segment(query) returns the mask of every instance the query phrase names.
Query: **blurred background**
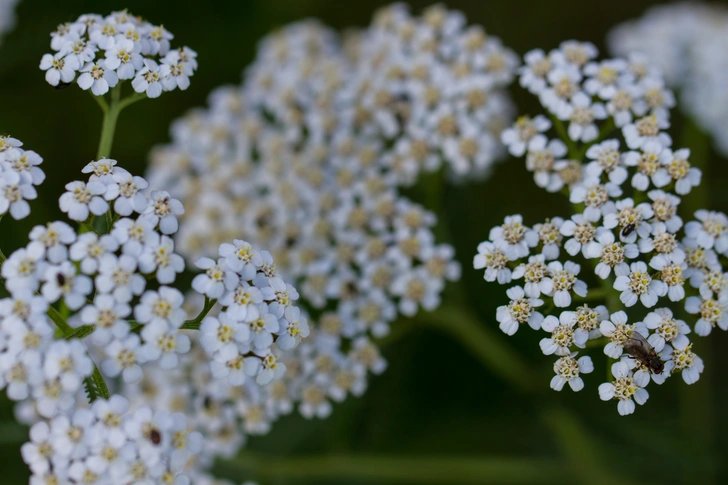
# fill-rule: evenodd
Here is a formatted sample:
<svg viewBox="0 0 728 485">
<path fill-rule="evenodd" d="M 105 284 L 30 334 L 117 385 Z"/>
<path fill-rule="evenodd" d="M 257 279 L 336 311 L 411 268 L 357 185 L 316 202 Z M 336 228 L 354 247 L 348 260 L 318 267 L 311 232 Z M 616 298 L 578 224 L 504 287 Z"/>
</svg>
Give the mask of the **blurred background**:
<svg viewBox="0 0 728 485">
<path fill-rule="evenodd" d="M 721 358 L 728 339 L 722 331 L 697 341 L 694 350 L 706 360 L 706 369 L 699 382 L 689 388 L 677 377 L 663 387 L 650 386 L 650 401 L 630 417 L 619 417 L 614 404 L 599 401 L 596 389 L 606 373 L 603 361 L 597 361 L 595 373 L 586 377 L 586 389 L 578 395 L 567 390 L 556 396 L 548 389 L 552 360 L 540 354 L 536 332 L 520 332 L 508 342 L 534 371 L 542 395 L 524 394 L 485 368 L 463 346 L 430 329 L 408 322 L 412 328 L 405 337 L 384 349 L 390 366 L 384 375 L 372 379 L 370 388 L 362 399 L 351 398 L 336 407 L 331 419 L 308 422 L 296 414 L 278 422 L 269 435 L 251 439 L 239 460 L 219 465 L 219 474 L 238 482 L 253 478 L 263 484 L 314 483 L 401 483 L 395 470 L 406 468 L 454 467 L 451 480 L 423 476 L 410 483 L 515 483 L 478 475 L 479 466 L 463 471 L 465 464 L 527 464 L 553 459 L 552 473 L 523 475 L 517 483 L 581 483 L 579 467 L 598 466 L 616 472 L 621 483 L 681 484 L 728 483 L 725 458 L 728 451 L 728 386 L 726 380 L 728 362 Z M 17 10 L 17 26 L 0 45 L 0 132 L 12 135 L 43 156 L 48 180 L 42 187 L 31 217 L 21 222 L 3 220 L 0 231 L 5 254 L 25 244 L 31 226 L 60 217 L 56 200 L 64 188 L 95 155 L 101 124 L 101 112 L 87 93 L 75 88 L 57 91 L 47 84 L 38 66 L 42 54 L 49 51 L 50 31 L 86 12 L 106 13 L 125 8 L 175 33 L 175 45 L 187 45 L 197 51 L 200 67 L 188 91 L 175 91 L 157 99 L 136 104 L 121 115 L 112 156 L 133 173 L 143 173 L 151 147 L 167 141 L 170 122 L 190 109 L 202 105 L 213 87 L 240 82 L 242 71 L 254 55 L 257 42 L 274 28 L 311 16 L 337 29 L 366 26 L 382 1 L 335 2 L 322 0 L 182 1 L 22 0 Z M 535 187 L 522 162 L 509 159 L 485 182 L 446 187 L 440 208 L 415 190 L 412 196 L 442 214 L 463 268 L 462 284 L 448 289 L 449 297 L 471 304 L 483 324 L 497 331 L 495 308 L 506 300 L 502 288 L 483 282 L 481 272 L 470 269 L 476 246 L 505 215 L 521 212 L 530 225 L 551 215 L 568 213 L 568 202 L 558 195 L 547 195 Z M 465 12 L 470 24 L 480 24 L 520 55 L 533 48 L 551 49 L 567 38 L 593 41 L 606 56 L 603 39 L 612 26 L 640 15 L 655 2 L 640 0 L 586 2 L 582 0 L 485 2 L 451 0 L 445 5 Z M 0 408 L 0 462 L 3 484 L 27 484 L 27 470 L 18 449 L 28 434 L 12 423 L 12 408 L 3 398 Z M 692 131 L 691 142 L 706 145 L 709 163 L 704 176 L 713 210 L 728 210 L 728 167 L 708 146 L 706 137 Z M 393 468 L 389 478 L 357 478 L 344 472 L 327 480 L 311 464 L 336 467 L 340 456 L 354 457 L 361 477 L 366 477 L 368 465 Z M 516 87 L 511 90 L 520 113 L 537 112 L 536 101 Z M 675 110 L 671 132 L 680 147 L 680 133 L 692 125 Z M 415 12 L 433 2 L 410 2 Z M 586 447 L 579 433 L 590 438 Z"/>
</svg>

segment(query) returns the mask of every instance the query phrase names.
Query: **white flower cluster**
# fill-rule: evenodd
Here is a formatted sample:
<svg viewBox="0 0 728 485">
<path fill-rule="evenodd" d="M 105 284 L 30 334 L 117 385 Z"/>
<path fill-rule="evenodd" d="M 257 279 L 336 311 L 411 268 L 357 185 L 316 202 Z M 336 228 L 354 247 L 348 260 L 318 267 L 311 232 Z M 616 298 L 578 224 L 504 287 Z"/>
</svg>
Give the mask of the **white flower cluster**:
<svg viewBox="0 0 728 485">
<path fill-rule="evenodd" d="M 225 274 L 231 268 L 249 281 L 248 285 L 221 288 L 227 309 L 205 323 L 209 341 L 202 342 L 206 349 L 216 348 L 222 327 L 241 337 L 213 367 L 188 369 L 173 383 L 161 379 L 143 387 L 164 388 L 165 399 L 185 395 L 204 435 L 219 433 L 219 443 L 209 447 L 227 455 L 235 452 L 244 441 L 244 435 L 266 433 L 274 420 L 296 408 L 306 417 L 327 417 L 333 402 L 366 391 L 368 372 L 381 373 L 387 366 L 372 338 L 385 336 L 395 318 L 437 308 L 446 281 L 458 279 L 460 271 L 451 246 L 436 244 L 432 229 L 436 221 L 433 214 L 399 194 L 399 185 L 414 182 L 420 170 L 434 170 L 446 156 L 430 131 L 414 130 L 424 118 L 407 117 L 425 107 L 411 89 L 442 89 L 438 113 L 448 108 L 459 121 L 472 114 L 472 123 L 486 120 L 488 103 L 502 96 L 495 87 L 505 83 L 511 56 L 478 28 L 464 29 L 461 15 L 433 7 L 420 18 L 411 17 L 400 5 L 381 12 L 372 28 L 358 36 L 356 60 L 371 60 L 374 41 L 383 55 L 397 50 L 402 57 L 365 70 L 346 57 L 331 32 L 312 22 L 294 25 L 265 40 L 241 88 L 222 88 L 211 95 L 209 109 L 195 111 L 172 126 L 173 144 L 155 150 L 149 177 L 153 184 L 166 187 L 188 207 L 176 248 L 191 261 L 220 254 L 218 260 L 204 259 L 203 267 L 219 266 Z M 241 234 L 254 246 L 268 248 L 276 261 L 275 273 L 294 284 L 300 293 L 301 314 L 278 307 L 249 316 L 250 303 L 267 299 L 255 280 L 273 269 L 264 261 L 239 270 L 239 254 L 247 254 L 246 243 L 226 244 Z M 277 360 L 287 368 L 286 374 L 263 389 L 252 379 L 242 379 L 248 360 L 239 359 L 271 344 L 271 336 L 280 351 L 295 343 L 305 317 L 313 334 L 292 353 Z M 383 82 L 390 72 L 389 90 L 400 85 L 406 97 L 382 91 L 377 104 L 350 96 L 353 84 L 365 88 L 365 76 Z M 480 93 L 483 111 L 468 108 L 454 86 L 470 86 L 473 101 Z M 439 83 L 437 73 L 449 80 L 456 60 L 463 83 Z M 454 52 L 454 46 L 472 37 L 472 50 Z M 417 55 L 412 50 L 419 43 L 428 44 L 432 54 Z M 481 123 L 476 131 L 479 141 L 494 132 Z M 231 311 L 238 322 L 255 318 L 254 325 L 230 325 Z M 414 71 L 397 78 L 393 69 L 411 66 Z M 496 76 L 493 65 L 496 54 L 504 61 Z M 270 277 L 270 284 L 279 294 L 284 289 Z M 421 85 L 411 78 L 418 71 Z M 388 49 L 378 43 L 386 37 Z M 210 377 L 227 375 L 227 381 Z M 394 122 L 394 131 L 384 130 Z"/>
<path fill-rule="evenodd" d="M 215 318 L 188 320 L 182 292 L 171 286 L 186 267 L 171 238 L 178 228 L 178 217 L 185 213 L 181 203 L 160 190 L 144 195 L 149 183 L 117 166 L 116 160 L 104 159 L 89 163 L 84 169 L 90 179 L 68 183 L 58 205 L 83 228 L 80 234 L 62 220 L 32 228 L 29 245 L 12 253 L 2 266 L 2 276 L 10 297 L 0 300 L 0 382 L 11 400 L 26 401 L 17 409 L 23 421 L 36 423 L 22 454 L 36 477 L 45 481 L 104 483 L 188 483 L 182 473 L 190 455 L 200 453 L 202 435 L 186 433 L 196 425 L 178 414 L 179 406 L 148 408 L 149 402 L 135 402 L 126 416 L 128 402 L 116 395 L 108 402 L 95 400 L 90 411 L 84 409 L 83 389 L 91 399 L 102 395 L 90 355 L 99 358 L 101 377 L 120 378 L 128 387 L 144 378 L 143 365 L 152 365 L 151 371 L 171 372 L 183 364 L 208 374 L 207 384 L 218 382 L 240 386 L 244 375 L 253 376 L 258 386 L 282 377 L 286 365 L 277 362 L 279 351 L 292 350 L 309 332 L 306 319 L 293 304 L 299 295 L 277 275 L 270 253 L 256 251 L 242 241 L 221 245 L 219 261 L 201 258 L 196 265 L 205 271 L 194 278 L 193 288 L 206 296 L 206 312 L 218 301 L 223 309 Z M 189 352 L 192 343 L 184 328 L 203 330 L 198 337 L 207 353 L 197 352 L 180 363 L 180 357 Z M 174 380 L 164 378 L 160 388 Z M 193 467 L 184 473 L 201 472 Z"/>
<path fill-rule="evenodd" d="M 489 239 L 479 245 L 473 267 L 485 270 L 485 279 L 507 285 L 523 280 L 508 290 L 509 304 L 498 308 L 496 317 L 503 331 L 512 336 L 523 323 L 550 334 L 540 342 L 543 353 L 557 355 L 551 387 L 558 391 L 567 383 L 578 392 L 584 385 L 580 376 L 594 369 L 589 356 L 576 357 L 599 344 L 610 359 L 622 359 L 611 367 L 614 380 L 599 387 L 601 399 L 619 399 L 619 414 L 629 414 L 649 397 L 644 387 L 652 380 L 660 385 L 672 373 L 681 373 L 686 384 L 697 382 L 704 365 L 692 351 L 688 336 L 692 327 L 675 316 L 670 306 L 698 315 L 693 330 L 698 336 L 708 335 L 715 325 L 728 330 L 728 278 L 719 259 L 728 255 L 728 219 L 723 213 L 696 211 L 696 221 L 685 223 L 676 213 L 682 197 L 700 183 L 701 171 L 690 166 L 688 149 L 672 150 L 670 137 L 662 130 L 669 126 L 668 109 L 673 99 L 654 70 L 634 60 L 594 61 L 598 51 L 591 45 L 570 41 L 546 55 L 541 51 L 528 52 L 520 83 L 537 95 L 563 139 L 549 139 L 547 131 L 553 124 L 546 117 L 522 118 L 502 138 L 516 156 L 525 155 L 527 166 L 536 173 L 536 184 L 549 190 L 563 190 L 569 197 L 575 211 L 568 220 L 556 216 L 532 227 L 525 226 L 520 215 L 506 217 L 504 224 L 491 229 Z M 613 306 L 611 316 L 604 305 L 591 306 L 584 302 L 602 299 Z M 564 309 L 544 317 L 541 308 Z M 602 290 L 589 290 L 587 281 L 598 283 Z M 639 309 L 630 317 L 632 307 L 650 309 L 646 317 Z M 582 270 L 585 265 L 593 272 L 593 276 Z M 562 122 L 570 122 L 568 132 Z"/>
<path fill-rule="evenodd" d="M 202 321 L 200 343 L 212 359 L 210 363 L 213 379 L 226 379 L 231 386 L 242 386 L 246 376 L 254 376 L 258 385 L 265 385 L 282 377 L 286 369 L 284 364 L 278 361 L 278 352 L 272 348 L 273 343 L 282 351 L 292 351 L 310 332 L 306 318 L 294 303 L 299 296 L 295 288 L 277 276 L 272 256 L 267 251 L 257 252 L 247 241 L 235 240 L 233 244 L 225 243 L 219 247 L 220 259 L 200 258 L 195 265 L 206 272 L 196 276 L 192 284 L 194 290 L 209 298 L 219 299 L 221 310 L 217 317 L 209 316 Z"/>
<path fill-rule="evenodd" d="M 154 412 L 150 407 L 140 407 L 133 411 L 129 409 L 129 402 L 121 396 L 115 394 L 108 400 L 98 399 L 88 408 L 80 408 L 71 413 L 58 416 L 48 422 L 42 421 L 32 425 L 30 432 L 30 441 L 22 446 L 21 453 L 33 472 L 29 483 L 58 484 L 74 483 L 95 484 L 114 484 L 131 483 L 187 485 L 192 483 L 184 468 L 190 458 L 202 450 L 202 436 L 196 432 L 189 432 L 186 418 L 182 413 Z"/>
<path fill-rule="evenodd" d="M 37 153 L 31 150 L 27 151 L 21 148 L 22 142 L 9 136 L 0 136 L 0 218 L 9 212 L 13 219 L 18 220 L 23 219 L 30 214 L 29 200 L 34 200 L 37 196 L 36 186 L 40 185 L 45 179 L 45 174 L 39 166 L 43 160 Z"/>
<path fill-rule="evenodd" d="M 634 53 L 648 56 L 664 72 L 666 82 L 679 92 L 682 109 L 693 118 L 704 130 L 712 135 L 716 146 L 725 156 L 728 152 L 728 94 L 724 87 L 724 80 L 728 72 L 728 56 L 724 47 L 728 41 L 728 9 L 721 5 L 682 2 L 652 7 L 639 19 L 621 24 L 611 31 L 608 38 L 610 48 L 614 54 L 624 56 Z"/>
<path fill-rule="evenodd" d="M 170 41 L 174 36 L 162 26 L 155 26 L 124 10 L 112 13 L 105 17 L 95 14 L 84 14 L 75 21 L 59 25 L 56 31 L 51 34 L 51 48 L 53 52 L 43 56 L 40 63 L 40 69 L 46 72 L 46 81 L 53 86 L 69 85 L 75 80 L 81 89 L 90 91 L 97 96 L 103 96 L 120 82 L 129 79 L 135 92 L 144 93 L 151 98 L 156 98 L 164 91 L 171 91 L 177 88 L 184 90 L 189 86 L 191 77 L 197 68 L 196 53 L 187 47 L 171 49 Z"/>
</svg>

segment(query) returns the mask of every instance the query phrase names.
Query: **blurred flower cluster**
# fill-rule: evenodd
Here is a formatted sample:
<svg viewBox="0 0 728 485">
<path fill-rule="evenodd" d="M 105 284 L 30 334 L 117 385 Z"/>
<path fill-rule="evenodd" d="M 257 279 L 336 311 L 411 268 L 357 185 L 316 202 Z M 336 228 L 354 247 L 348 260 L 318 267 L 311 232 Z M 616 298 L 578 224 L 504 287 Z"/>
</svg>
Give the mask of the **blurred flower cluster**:
<svg viewBox="0 0 728 485">
<path fill-rule="evenodd" d="M 668 85 L 679 92 L 682 109 L 697 121 L 700 127 L 713 136 L 717 148 L 724 154 L 728 153 L 728 93 L 725 88 L 725 79 L 728 72 L 728 55 L 724 49 L 728 39 L 728 9 L 720 5 L 682 2 L 653 7 L 640 18 L 617 26 L 609 35 L 610 48 L 617 55 L 625 56 L 634 53 L 640 53 L 649 57 L 663 72 Z"/>
<path fill-rule="evenodd" d="M 46 72 L 46 80 L 51 86 L 62 87 L 75 81 L 82 90 L 91 90 L 93 95 L 103 96 L 120 82 L 130 79 L 135 92 L 144 93 L 151 98 L 156 98 L 164 91 L 171 91 L 177 88 L 184 90 L 189 86 L 191 77 L 197 68 L 196 53 L 187 47 L 172 49 L 170 43 L 174 36 L 162 26 L 156 26 L 124 10 L 112 13 L 105 17 L 95 14 L 84 14 L 75 21 L 59 25 L 56 31 L 51 34 L 51 48 L 53 52 L 43 56 L 40 63 L 40 69 Z"/>
<path fill-rule="evenodd" d="M 537 96 L 548 116 L 522 117 L 502 135 L 512 155 L 523 156 L 539 187 L 568 196 L 574 211 L 567 217 L 553 217 L 531 227 L 524 224 L 521 216 L 515 214 L 490 231 L 489 239 L 480 244 L 473 263 L 476 269 L 485 269 L 485 279 L 508 286 L 509 303 L 499 308 L 496 317 L 503 331 L 512 336 L 522 324 L 549 334 L 539 342 L 544 354 L 557 356 L 551 388 L 559 391 L 567 382 L 575 392 L 585 387 L 581 376 L 594 370 L 588 352 L 600 347 L 612 363 L 612 379 L 598 388 L 602 400 L 618 399 L 619 414 L 630 414 L 649 397 L 645 388 L 651 381 L 661 385 L 670 375 L 679 373 L 688 385 L 698 380 L 704 363 L 693 351 L 688 334 L 708 335 L 715 326 L 728 330 L 725 258 L 728 254 L 728 219 L 724 214 L 700 210 L 694 214 L 695 220 L 685 223 L 677 213 L 682 198 L 701 183 L 701 171 L 691 166 L 689 149 L 673 149 L 668 133 L 670 107 L 675 103 L 659 72 L 636 55 L 626 59 L 597 60 L 598 51 L 592 44 L 569 41 L 549 53 L 538 50 L 527 53 L 520 74 L 521 85 Z M 690 317 L 690 325 L 679 318 Z"/>
<path fill-rule="evenodd" d="M 434 241 L 435 215 L 401 194 L 400 187 L 415 184 L 423 173 L 445 170 L 457 178 L 483 176 L 505 151 L 497 136 L 511 119 L 511 104 L 504 90 L 514 74 L 518 62 L 513 54 L 478 26 L 467 26 L 463 15 L 436 5 L 413 17 L 402 4 L 380 10 L 369 29 L 348 34 L 341 43 L 331 31 L 312 21 L 294 24 L 262 40 L 255 62 L 247 69 L 242 87 L 222 87 L 211 94 L 208 108 L 193 111 L 172 126 L 172 144 L 155 149 L 148 177 L 152 185 L 164 187 L 187 206 L 175 248 L 190 261 L 217 255 L 228 265 L 247 246 L 224 244 L 242 234 L 251 244 L 269 249 L 276 264 L 267 266 L 299 289 L 301 313 L 289 314 L 289 335 L 278 340 L 280 350 L 304 328 L 312 334 L 293 352 L 278 359 L 287 369 L 282 378 L 263 388 L 250 378 L 240 385 L 237 371 L 224 368 L 230 360 L 245 355 L 247 346 L 221 356 L 218 336 L 233 305 L 203 323 L 203 349 L 195 349 L 173 373 L 147 373 L 138 402 L 156 402 L 163 410 L 183 401 L 206 437 L 215 436 L 199 459 L 209 461 L 213 454 L 233 455 L 249 434 L 267 433 L 273 421 L 297 408 L 303 416 L 324 418 L 332 412 L 332 402 L 365 392 L 369 373 L 381 373 L 387 365 L 374 339 L 386 336 L 394 319 L 437 307 L 446 282 L 459 278 L 460 270 L 451 246 Z M 267 345 L 272 326 L 263 313 L 244 331 L 257 345 Z M 218 365 L 197 366 L 195 352 L 212 352 Z M 254 302 L 259 293 L 242 290 L 235 297 Z M 290 325 L 305 316 L 309 326 Z"/>
<path fill-rule="evenodd" d="M 2 40 L 2 36 L 6 33 L 11 31 L 15 26 L 16 21 L 15 8 L 19 0 L 0 0 L 0 43 Z"/>
</svg>

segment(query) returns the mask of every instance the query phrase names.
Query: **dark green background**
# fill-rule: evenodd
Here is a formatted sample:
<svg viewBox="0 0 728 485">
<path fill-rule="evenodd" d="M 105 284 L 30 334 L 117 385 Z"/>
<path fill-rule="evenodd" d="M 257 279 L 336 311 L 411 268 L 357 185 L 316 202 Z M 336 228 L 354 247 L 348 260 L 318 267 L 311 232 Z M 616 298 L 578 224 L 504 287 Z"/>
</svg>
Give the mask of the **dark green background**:
<svg viewBox="0 0 728 485">
<path fill-rule="evenodd" d="M 189 90 L 138 103 L 122 113 L 112 155 L 135 174 L 143 171 L 152 146 L 167 141 L 169 123 L 189 109 L 203 104 L 210 90 L 224 83 L 239 83 L 242 69 L 251 60 L 258 40 L 272 29 L 305 17 L 315 17 L 336 28 L 367 25 L 374 10 L 387 2 L 281 1 L 141 1 L 25 0 L 18 9 L 18 25 L 0 46 L 0 132 L 11 134 L 42 155 L 48 178 L 28 220 L 17 223 L 6 218 L 0 226 L 2 249 L 7 253 L 25 243 L 31 225 L 58 217 L 57 200 L 64 184 L 77 178 L 80 170 L 96 153 L 102 115 L 88 94 L 75 87 L 58 92 L 47 85 L 37 63 L 49 49 L 50 33 L 60 23 L 88 12 L 105 13 L 125 7 L 155 23 L 163 23 L 175 36 L 174 45 L 188 45 L 198 52 L 200 66 Z M 373 380 L 365 397 L 336 406 L 333 418 L 308 423 L 296 415 L 279 421 L 269 436 L 251 439 L 247 449 L 272 457 L 335 453 L 372 454 L 393 458 L 410 455 L 448 457 L 531 457 L 563 459 L 563 453 L 537 413 L 545 403 L 515 390 L 484 368 L 459 345 L 433 330 L 417 328 L 385 351 L 391 365 L 384 375 Z M 695 344 L 698 352 L 706 355 L 707 369 L 698 383 L 689 388 L 677 377 L 661 388 L 650 386 L 650 400 L 631 417 L 618 417 L 615 402 L 601 403 L 595 390 L 605 374 L 604 361 L 597 361 L 595 373 L 585 378 L 587 387 L 582 393 L 546 393 L 580 421 L 595 445 L 602 465 L 638 483 L 704 483 L 701 477 L 714 477 L 714 483 L 728 483 L 725 473 L 727 388 L 725 384 L 728 361 L 722 358 L 728 339 L 720 330 Z M 463 292 L 449 296 L 464 299 L 476 308 L 483 324 L 495 328 L 494 309 L 505 300 L 504 288 L 486 282 L 470 266 L 475 247 L 506 214 L 523 212 L 531 224 L 551 215 L 567 215 L 568 205 L 560 196 L 546 195 L 534 186 L 521 161 L 508 160 L 488 182 L 448 188 L 443 196 L 446 220 L 464 270 Z M 608 2 L 535 0 L 500 2 L 450 1 L 447 6 L 465 11 L 470 23 L 480 24 L 520 54 L 534 47 L 549 49 L 570 38 L 590 40 L 602 48 L 604 36 L 611 26 L 639 15 L 654 2 L 615 0 Z M 28 483 L 13 428 L 0 425 L 2 484 Z M 548 387 L 553 359 L 540 354 L 536 332 L 522 331 L 509 341 L 536 371 L 545 391 Z M 712 208 L 727 209 L 724 193 L 728 177 L 724 161 L 713 154 L 705 179 L 711 191 Z M 520 112 L 535 112 L 536 104 L 526 93 L 513 89 Z M 582 483 L 571 467 L 551 477 L 554 483 Z M 249 477 L 227 465 L 220 470 L 240 482 Z M 676 112 L 673 135 L 678 139 L 683 122 Z M 341 478 L 325 483 L 372 483 Z M 9 420 L 10 407 L 4 404 L 1 416 Z M 417 10 L 431 2 L 412 2 Z M 280 479 L 269 483 L 288 484 L 294 480 Z"/>
</svg>

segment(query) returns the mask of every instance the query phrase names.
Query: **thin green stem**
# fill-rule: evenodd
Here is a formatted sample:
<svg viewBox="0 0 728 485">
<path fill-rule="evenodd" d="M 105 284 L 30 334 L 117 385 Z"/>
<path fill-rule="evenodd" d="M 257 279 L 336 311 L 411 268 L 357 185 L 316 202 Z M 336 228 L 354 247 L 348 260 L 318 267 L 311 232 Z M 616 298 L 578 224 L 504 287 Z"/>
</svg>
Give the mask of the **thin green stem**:
<svg viewBox="0 0 728 485">
<path fill-rule="evenodd" d="M 204 306 L 202 310 L 198 316 L 191 320 L 185 321 L 181 327 L 183 329 L 199 330 L 200 325 L 202 321 L 216 304 L 217 299 L 210 299 L 207 297 L 205 297 L 205 302 Z"/>
<path fill-rule="evenodd" d="M 347 483 L 364 480 L 373 483 L 409 483 L 418 484 L 441 483 L 478 484 L 540 484 L 553 483 L 553 477 L 558 476 L 568 479 L 569 473 L 565 473 L 561 465 L 541 459 L 494 457 L 490 456 L 454 457 L 422 456 L 399 457 L 368 455 L 351 455 L 333 454 L 321 456 L 306 456 L 293 458 L 264 456 L 246 452 L 233 460 L 219 462 L 217 471 L 239 482 L 251 475 L 264 480 L 325 480 L 338 483 Z"/>
<path fill-rule="evenodd" d="M 117 123 L 120 114 L 122 110 L 145 97 L 145 93 L 135 93 L 121 100 L 121 82 L 111 90 L 111 101 L 107 104 L 103 97 L 98 96 L 94 96 L 101 107 L 104 114 L 101 135 L 97 155 L 97 159 L 110 157 Z"/>
</svg>

